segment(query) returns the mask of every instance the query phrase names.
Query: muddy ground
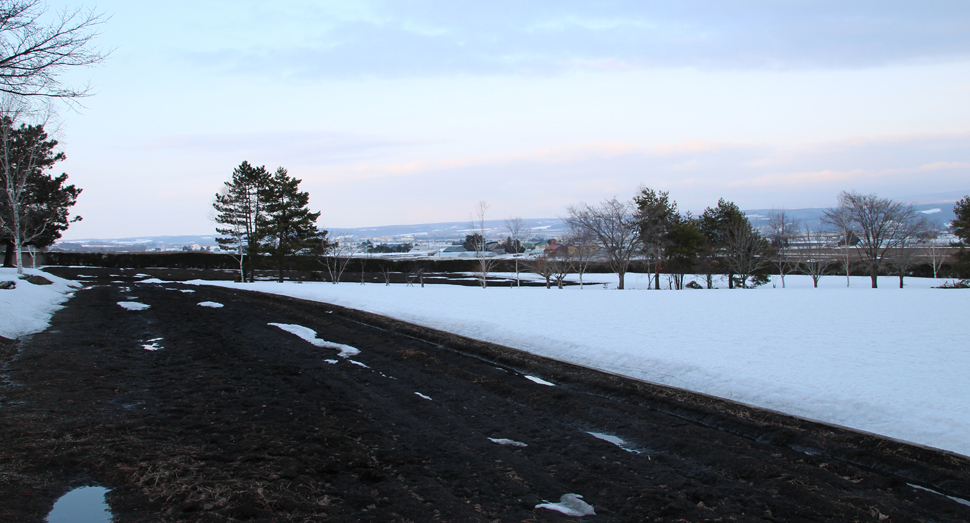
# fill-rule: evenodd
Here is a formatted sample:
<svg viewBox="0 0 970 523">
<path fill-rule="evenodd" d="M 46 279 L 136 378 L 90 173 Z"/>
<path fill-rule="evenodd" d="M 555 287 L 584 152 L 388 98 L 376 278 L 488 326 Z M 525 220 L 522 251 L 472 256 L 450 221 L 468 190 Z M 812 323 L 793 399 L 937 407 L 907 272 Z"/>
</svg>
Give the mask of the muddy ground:
<svg viewBox="0 0 970 523">
<path fill-rule="evenodd" d="M 50 272 L 87 283 L 53 318 L 51 328 L 24 340 L 0 342 L 0 521 L 42 522 L 56 498 L 77 485 L 101 485 L 112 489 L 107 498 L 117 522 L 182 521 L 564 522 L 705 521 L 969 521 L 970 461 L 964 457 L 780 415 L 682 391 L 629 380 L 348 309 L 230 289 L 135 283 L 136 271 L 172 280 L 201 276 L 190 271 L 51 268 Z M 337 350 L 317 347 L 268 323 L 296 324 L 315 330 L 319 338 L 359 348 L 360 354 L 343 359 Z M 568 493 L 581 494 L 597 514 L 579 518 L 535 506 Z M 147 310 L 128 311 L 117 304 L 130 300 L 149 305 Z M 623 447 L 592 436 L 591 431 L 625 439 Z M 514 440 L 527 446 L 500 445 L 488 438 Z M 199 307 L 205 300 L 225 304 L 222 308 Z M 555 385 L 538 384 L 525 376 L 538 377 Z"/>
</svg>

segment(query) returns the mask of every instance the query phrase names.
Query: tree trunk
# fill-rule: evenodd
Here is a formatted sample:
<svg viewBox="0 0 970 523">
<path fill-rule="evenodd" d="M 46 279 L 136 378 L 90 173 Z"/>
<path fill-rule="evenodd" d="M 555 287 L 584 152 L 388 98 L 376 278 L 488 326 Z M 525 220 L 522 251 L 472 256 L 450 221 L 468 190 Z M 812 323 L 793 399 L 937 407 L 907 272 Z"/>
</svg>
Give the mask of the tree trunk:
<svg viewBox="0 0 970 523">
<path fill-rule="evenodd" d="M 734 274 L 732 273 L 728 273 L 728 288 L 733 290 L 734 286 Z"/>
<path fill-rule="evenodd" d="M 14 267 L 13 262 L 13 243 L 10 241 L 4 241 L 3 244 L 6 248 L 3 263 L 3 267 L 11 268 Z"/>
<path fill-rule="evenodd" d="M 874 269 L 870 271 L 871 283 L 871 288 L 876 289 L 877 287 L 877 279 L 878 275 L 875 269 Z"/>
<path fill-rule="evenodd" d="M 899 288 L 902 289 L 904 288 L 904 275 L 903 271 L 900 271 L 899 276 Z"/>
<path fill-rule="evenodd" d="M 620 290 L 624 290 L 625 271 L 621 271 L 619 272 L 618 273 L 618 285 L 617 289 Z"/>
</svg>

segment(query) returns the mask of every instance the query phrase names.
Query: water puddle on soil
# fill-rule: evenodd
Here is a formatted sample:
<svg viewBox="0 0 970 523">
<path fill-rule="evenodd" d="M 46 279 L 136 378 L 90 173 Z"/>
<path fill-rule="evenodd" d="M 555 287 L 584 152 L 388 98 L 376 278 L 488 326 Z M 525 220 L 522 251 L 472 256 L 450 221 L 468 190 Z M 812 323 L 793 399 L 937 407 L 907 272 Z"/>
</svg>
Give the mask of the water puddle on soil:
<svg viewBox="0 0 970 523">
<path fill-rule="evenodd" d="M 74 489 L 58 499 L 46 520 L 49 523 L 111 523 L 112 517 L 110 510 L 105 500 L 108 489 L 101 487 L 93 487 L 87 486 Z"/>
</svg>

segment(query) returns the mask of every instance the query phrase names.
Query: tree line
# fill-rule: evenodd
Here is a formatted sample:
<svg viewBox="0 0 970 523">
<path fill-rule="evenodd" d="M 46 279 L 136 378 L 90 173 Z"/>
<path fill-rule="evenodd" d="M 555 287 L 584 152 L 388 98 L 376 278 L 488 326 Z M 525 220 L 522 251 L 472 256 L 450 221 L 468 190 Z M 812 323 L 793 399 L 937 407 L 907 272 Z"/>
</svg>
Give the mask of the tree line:
<svg viewBox="0 0 970 523">
<path fill-rule="evenodd" d="M 634 262 L 643 263 L 651 277 L 653 288 L 660 289 L 660 273 L 670 274 L 674 288 L 683 289 L 685 274 L 702 274 L 707 288 L 713 288 L 713 274 L 726 274 L 729 288 L 755 286 L 768 282 L 768 268 L 778 271 L 783 287 L 785 275 L 796 271 L 811 275 L 817 288 L 819 278 L 830 272 L 834 261 L 825 251 L 822 228 L 803 227 L 783 210 L 771 212 L 765 232 L 759 231 L 733 202 L 722 199 L 698 216 L 678 212 L 676 203 L 666 191 L 643 188 L 632 200 L 607 199 L 595 205 L 583 204 L 569 206 L 564 221 L 569 227 L 565 246 L 544 256 L 536 271 L 548 279 L 558 273 L 560 287 L 564 270 L 555 266 L 572 262 L 582 281 L 582 266 L 591 248 L 607 262 L 618 278 L 617 289 L 624 289 L 625 274 Z M 888 268 L 898 275 L 901 288 L 906 274 L 919 262 L 915 247 L 926 243 L 933 233 L 925 216 L 910 205 L 869 194 L 844 192 L 839 195 L 837 206 L 825 212 L 824 223 L 841 233 L 841 255 L 839 261 L 848 276 L 853 263 L 864 267 L 875 289 L 882 269 Z M 951 231 L 960 239 L 954 265 L 958 273 L 970 274 L 969 240 L 970 196 L 956 203 Z M 944 256 L 933 256 L 934 272 Z"/>
</svg>

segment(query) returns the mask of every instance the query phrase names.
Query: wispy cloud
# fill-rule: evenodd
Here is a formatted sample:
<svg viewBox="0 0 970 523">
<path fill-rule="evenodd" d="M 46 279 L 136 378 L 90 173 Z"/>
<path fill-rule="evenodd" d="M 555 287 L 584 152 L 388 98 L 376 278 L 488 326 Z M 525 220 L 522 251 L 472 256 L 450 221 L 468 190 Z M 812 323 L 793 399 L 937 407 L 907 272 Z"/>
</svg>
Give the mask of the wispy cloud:
<svg viewBox="0 0 970 523">
<path fill-rule="evenodd" d="M 831 1 L 771 3 L 754 2 L 726 3 L 715 0 L 662 3 L 627 1 L 605 3 L 573 2 L 538 3 L 501 0 L 485 3 L 413 2 L 378 1 L 365 3 L 366 8 L 349 13 L 311 8 L 288 10 L 291 18 L 275 17 L 275 27 L 251 21 L 264 36 L 256 45 L 250 38 L 242 46 L 227 38 L 220 46 L 187 52 L 196 63 L 241 73 L 280 74 L 301 78 L 389 78 L 450 75 L 545 74 L 579 70 L 621 70 L 660 67 L 688 67 L 706 69 L 808 69 L 877 67 L 897 63 L 916 63 L 970 59 L 970 4 L 949 2 L 913 4 L 909 2 L 849 3 Z"/>
<path fill-rule="evenodd" d="M 416 145 L 422 142 L 373 136 L 366 136 L 336 133 L 308 132 L 267 132 L 259 133 L 184 135 L 174 135 L 162 137 L 143 144 L 143 149 L 147 151 L 188 151 L 210 153 L 232 153 L 246 157 L 251 157 L 258 163 L 257 157 L 267 155 L 280 156 L 280 151 L 285 151 L 285 156 L 293 161 L 320 161 L 329 163 L 367 158 L 392 149 Z"/>
</svg>

